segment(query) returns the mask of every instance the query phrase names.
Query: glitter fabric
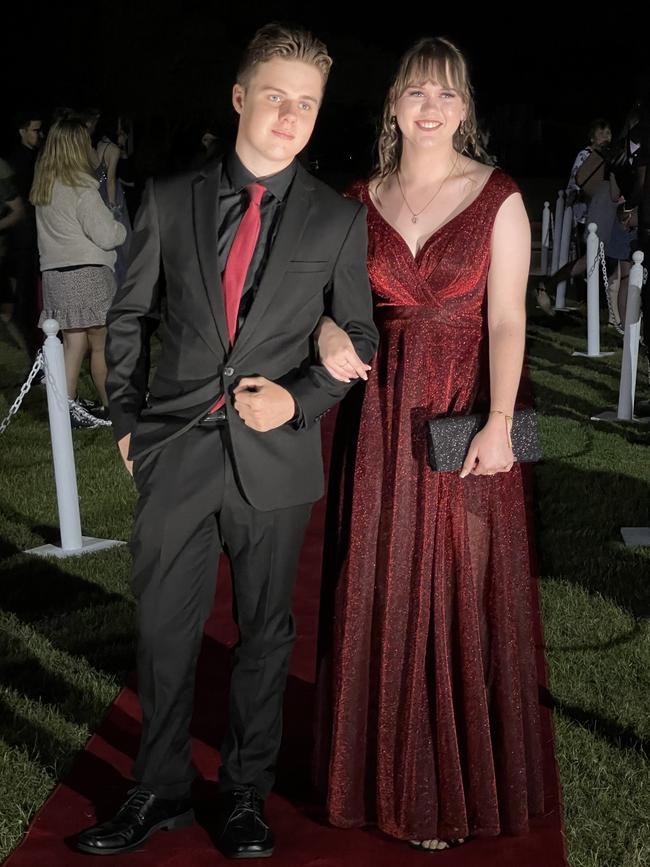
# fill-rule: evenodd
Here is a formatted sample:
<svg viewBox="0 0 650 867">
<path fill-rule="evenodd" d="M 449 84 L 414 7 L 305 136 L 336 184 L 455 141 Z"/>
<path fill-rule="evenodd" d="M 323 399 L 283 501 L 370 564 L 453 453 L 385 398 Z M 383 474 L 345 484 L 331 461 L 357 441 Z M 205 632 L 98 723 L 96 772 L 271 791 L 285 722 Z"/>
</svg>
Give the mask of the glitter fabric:
<svg viewBox="0 0 650 867">
<path fill-rule="evenodd" d="M 496 169 L 472 204 L 432 235 L 414 259 L 402 238 L 386 223 L 370 201 L 366 184 L 355 185 L 352 193 L 368 206 L 369 268 L 381 341 L 367 385 L 354 388 L 340 409 L 332 463 L 321 619 L 321 660 L 315 760 L 316 781 L 327 790 L 330 822 L 345 827 L 374 823 L 397 839 L 452 838 L 527 832 L 529 816 L 543 812 L 542 759 L 529 554 L 521 467 L 487 478 L 433 473 L 426 462 L 426 421 L 436 415 L 485 410 L 489 391 L 485 309 L 492 226 L 501 203 L 518 188 L 510 178 Z"/>
</svg>

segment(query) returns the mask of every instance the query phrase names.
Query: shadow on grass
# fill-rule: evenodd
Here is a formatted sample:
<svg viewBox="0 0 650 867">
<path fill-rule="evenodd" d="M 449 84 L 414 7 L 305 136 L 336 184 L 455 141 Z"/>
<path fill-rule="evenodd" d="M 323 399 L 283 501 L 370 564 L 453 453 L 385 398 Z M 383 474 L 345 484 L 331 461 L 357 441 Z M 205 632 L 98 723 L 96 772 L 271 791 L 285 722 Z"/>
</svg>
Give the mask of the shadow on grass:
<svg viewBox="0 0 650 867">
<path fill-rule="evenodd" d="M 535 475 L 535 501 L 540 573 L 569 581 L 591 592 L 596 592 L 618 604 L 637 617 L 644 618 L 650 616 L 650 584 L 645 578 L 648 567 L 648 555 L 641 549 L 626 547 L 622 541 L 619 527 L 650 524 L 650 487 L 646 482 L 613 472 L 585 471 L 557 460 L 546 460 L 537 467 Z"/>
<path fill-rule="evenodd" d="M 595 651 L 604 651 L 627 645 L 632 644 L 641 638 L 643 631 L 643 622 L 640 620 L 634 623 L 633 628 L 609 640 L 595 643 L 567 644 L 558 644 L 554 642 L 545 641 L 546 651 L 556 653 L 577 653 Z"/>
<path fill-rule="evenodd" d="M 91 580 L 67 573 L 58 560 L 27 556 L 5 539 L 0 539 L 0 546 L 5 558 L 0 586 L 0 608 L 7 615 L 0 631 L 0 683 L 35 704 L 33 717 L 5 696 L 0 705 L 0 737 L 13 746 L 23 747 L 35 760 L 47 766 L 63 759 L 71 750 L 65 722 L 93 726 L 102 715 L 113 689 L 106 675 L 119 682 L 134 663 L 133 603 L 118 593 L 109 592 Z M 54 651 L 60 651 L 69 657 L 65 665 Z"/>
<path fill-rule="evenodd" d="M 586 729 L 594 736 L 606 742 L 617 749 L 635 751 L 645 759 L 650 758 L 650 742 L 647 738 L 641 737 L 629 726 L 624 726 L 614 720 L 591 712 L 557 699 L 551 698 L 551 705 L 557 713 L 566 719 Z"/>
<path fill-rule="evenodd" d="M 0 634 L 0 680 L 4 686 L 12 688 L 26 698 L 36 702 L 50 705 L 59 712 L 65 707 L 66 717 L 77 723 L 90 724 L 95 722 L 104 705 L 104 696 L 98 697 L 85 681 L 74 683 L 75 671 L 65 672 L 55 668 L 56 662 L 48 666 L 48 660 L 31 648 L 21 635 L 11 633 L 10 628 L 5 628 Z"/>
<path fill-rule="evenodd" d="M 79 609 L 114 602 L 122 602 L 124 598 L 121 594 L 108 591 L 92 581 L 70 573 L 59 565 L 60 561 L 54 558 L 44 558 L 25 554 L 5 537 L 0 536 L 0 609 L 13 613 L 29 622 L 61 613 L 67 614 Z M 31 530 L 45 543 L 60 544 L 59 527 L 39 525 L 29 525 Z M 15 513 L 11 517 L 27 526 L 26 518 Z"/>
<path fill-rule="evenodd" d="M 93 582 L 66 572 L 48 559 L 25 556 L 12 558 L 2 566 L 2 583 L 0 591 L 0 606 L 3 610 L 12 612 L 30 623 L 44 617 L 48 617 L 98 605 L 104 605 L 109 602 L 123 602 L 123 595 L 109 592 Z"/>
<path fill-rule="evenodd" d="M 614 434 L 626 442 L 636 445 L 650 445 L 650 426 L 642 426 L 623 421 L 591 421 L 591 416 L 598 414 L 602 411 L 616 409 L 618 402 L 618 391 L 614 398 L 608 402 L 603 400 L 595 408 L 592 402 L 580 398 L 575 395 L 568 395 L 537 382 L 534 385 L 536 409 L 541 414 L 562 418 L 588 425 L 586 429 L 590 432 L 597 431 Z"/>
<path fill-rule="evenodd" d="M 25 751 L 31 760 L 46 768 L 55 768 L 58 775 L 63 768 L 71 767 L 77 747 L 62 731 L 46 725 L 21 713 L 6 697 L 0 696 L 0 738 L 10 746 Z"/>
</svg>

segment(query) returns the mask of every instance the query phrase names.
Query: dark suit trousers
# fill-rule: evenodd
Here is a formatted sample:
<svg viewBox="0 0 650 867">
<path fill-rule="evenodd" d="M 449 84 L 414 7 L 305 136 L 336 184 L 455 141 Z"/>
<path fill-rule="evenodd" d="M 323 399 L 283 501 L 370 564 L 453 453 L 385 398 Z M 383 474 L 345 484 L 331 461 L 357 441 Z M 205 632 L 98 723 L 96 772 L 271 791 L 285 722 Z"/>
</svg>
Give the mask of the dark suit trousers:
<svg viewBox="0 0 650 867">
<path fill-rule="evenodd" d="M 290 606 L 300 551 L 312 504 L 265 512 L 254 509 L 241 494 L 229 455 L 227 428 L 196 427 L 135 462 L 134 477 L 140 496 L 136 511 L 132 543 L 134 593 L 137 601 L 138 641 L 137 663 L 139 695 L 143 712 L 143 732 L 134 771 L 137 781 L 161 797 L 174 798 L 187 795 L 194 774 L 191 764 L 190 723 L 192 715 L 196 664 L 204 625 L 213 605 L 218 558 L 222 549 L 229 557 L 232 565 L 234 597 L 240 640 L 233 653 L 228 726 L 221 752 L 220 789 L 252 784 L 266 797 L 274 782 L 274 767 L 281 740 L 283 695 L 295 632 Z"/>
</svg>

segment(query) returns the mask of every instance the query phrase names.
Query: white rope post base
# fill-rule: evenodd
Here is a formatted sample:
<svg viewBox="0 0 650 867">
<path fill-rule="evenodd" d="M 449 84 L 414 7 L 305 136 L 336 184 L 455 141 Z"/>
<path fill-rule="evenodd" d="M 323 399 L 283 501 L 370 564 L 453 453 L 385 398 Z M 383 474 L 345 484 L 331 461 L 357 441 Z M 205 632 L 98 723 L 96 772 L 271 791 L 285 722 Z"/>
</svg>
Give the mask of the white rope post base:
<svg viewBox="0 0 650 867">
<path fill-rule="evenodd" d="M 24 553 L 32 554 L 37 556 L 63 558 L 91 553 L 126 544 L 124 541 L 116 540 L 111 540 L 81 536 L 81 547 L 73 550 L 67 550 L 52 544 L 47 544 L 26 550 Z"/>
<path fill-rule="evenodd" d="M 616 410 L 607 410 L 590 417 L 590 421 L 623 421 L 630 423 L 641 425 L 646 425 L 650 424 L 650 416 L 633 416 L 628 419 L 621 419 Z"/>
<path fill-rule="evenodd" d="M 57 337 L 59 326 L 56 320 L 51 319 L 44 322 L 43 327 L 46 337 L 43 349 L 45 364 L 47 398 L 60 528 L 61 546 L 43 545 L 24 552 L 44 556 L 67 557 L 104 549 L 126 543 L 116 540 L 105 540 L 82 536 L 81 532 L 75 463 L 67 392 L 62 344 Z"/>
<path fill-rule="evenodd" d="M 650 546 L 650 527 L 645 528 L 641 527 L 636 528 L 630 527 L 622 527 L 621 532 L 625 545 L 629 547 L 637 547 L 635 546 L 645 547 Z"/>
<path fill-rule="evenodd" d="M 641 425 L 646 425 L 650 424 L 650 416 L 633 416 L 628 419 L 621 419 L 616 410 L 607 410 L 590 417 L 590 421 L 623 421 L 630 423 Z"/>
</svg>

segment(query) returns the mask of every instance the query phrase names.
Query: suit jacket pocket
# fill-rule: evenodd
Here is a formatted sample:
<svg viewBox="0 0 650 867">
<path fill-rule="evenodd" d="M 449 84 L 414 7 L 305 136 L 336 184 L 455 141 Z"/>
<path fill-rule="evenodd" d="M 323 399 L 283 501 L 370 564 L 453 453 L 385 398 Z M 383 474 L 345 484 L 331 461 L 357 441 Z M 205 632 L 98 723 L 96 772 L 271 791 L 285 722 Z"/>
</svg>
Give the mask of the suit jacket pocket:
<svg viewBox="0 0 650 867">
<path fill-rule="evenodd" d="M 306 261 L 292 260 L 287 264 L 286 272 L 291 273 L 325 273 L 330 270 L 330 263 L 327 261 Z"/>
</svg>

